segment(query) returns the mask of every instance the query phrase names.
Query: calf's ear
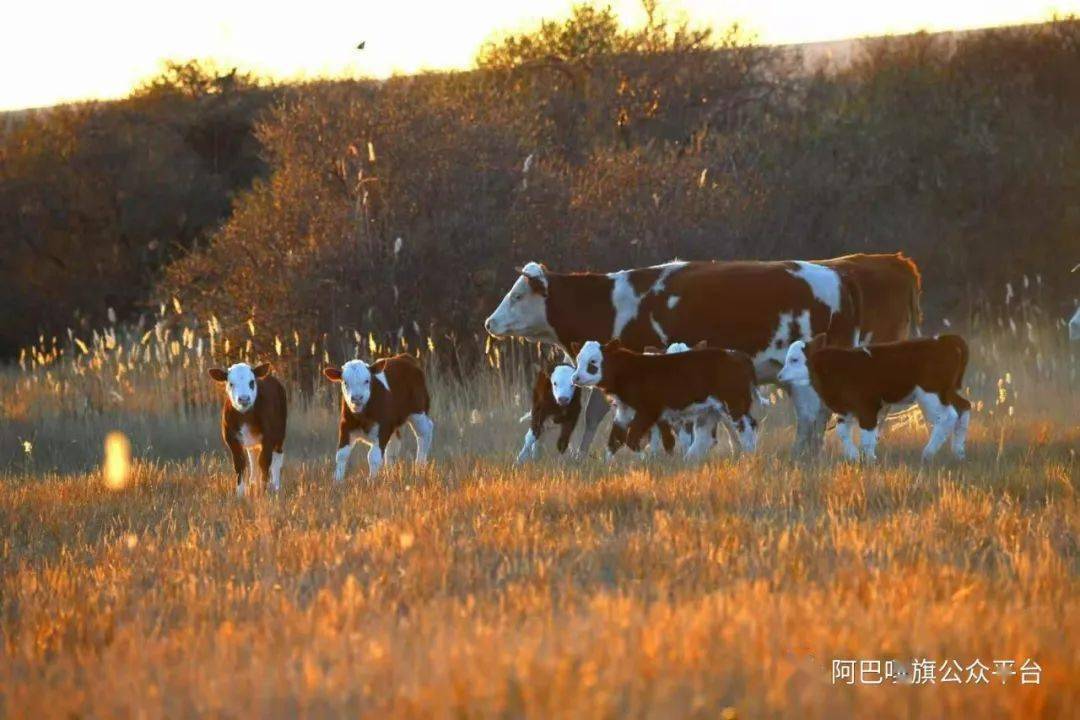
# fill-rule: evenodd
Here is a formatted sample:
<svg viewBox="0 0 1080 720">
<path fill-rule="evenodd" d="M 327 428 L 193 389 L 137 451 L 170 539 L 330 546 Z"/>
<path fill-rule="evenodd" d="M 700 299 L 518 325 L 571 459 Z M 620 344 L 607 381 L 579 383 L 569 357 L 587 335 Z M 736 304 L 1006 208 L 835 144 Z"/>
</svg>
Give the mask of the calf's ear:
<svg viewBox="0 0 1080 720">
<path fill-rule="evenodd" d="M 643 351 L 644 354 L 663 354 L 664 350 L 658 347 L 649 345 L 645 347 Z"/>
<path fill-rule="evenodd" d="M 690 349 L 695 350 L 702 350 L 708 348 L 708 340 L 702 340 L 697 343 Z"/>
<path fill-rule="evenodd" d="M 262 379 L 266 377 L 270 374 L 272 368 L 270 363 L 261 363 L 253 368 L 253 373 L 257 379 Z"/>
<path fill-rule="evenodd" d="M 622 344 L 619 338 L 613 338 L 604 345 L 603 348 L 605 350 L 616 350 L 622 348 Z"/>
<path fill-rule="evenodd" d="M 227 379 L 227 372 L 220 368 L 210 368 L 208 371 L 209 376 L 216 382 L 221 383 L 225 382 Z"/>
<path fill-rule="evenodd" d="M 332 382 L 340 382 L 342 377 L 342 373 L 341 369 L 334 367 L 328 367 L 323 370 L 323 375 Z"/>
<path fill-rule="evenodd" d="M 575 360 L 579 353 L 583 344 L 575 341 L 570 343 L 570 354 Z"/>
</svg>

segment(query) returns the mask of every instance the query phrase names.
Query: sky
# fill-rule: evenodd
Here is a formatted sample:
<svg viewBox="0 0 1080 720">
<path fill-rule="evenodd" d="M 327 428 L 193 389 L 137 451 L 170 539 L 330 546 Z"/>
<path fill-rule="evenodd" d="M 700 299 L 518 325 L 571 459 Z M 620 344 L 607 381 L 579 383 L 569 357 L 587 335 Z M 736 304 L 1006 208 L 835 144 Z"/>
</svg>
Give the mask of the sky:
<svg viewBox="0 0 1080 720">
<path fill-rule="evenodd" d="M 155 0 L 14 0 L 3 10 L 4 30 L 0 35 L 0 110 L 42 106 L 71 101 L 121 97 L 142 80 L 157 73 L 164 59 L 212 59 L 225 69 L 235 67 L 281 80 L 329 76 L 385 76 L 422 70 L 471 67 L 478 47 L 499 33 L 528 31 L 545 19 L 565 18 L 574 0 L 310 0 L 288 4 L 251 0 L 188 0 L 166 3 Z M 832 0 L 660 0 L 668 16 L 722 29 L 737 21 L 763 43 L 786 44 L 926 30 L 949 30 L 1041 21 L 1056 14 L 1080 14 L 1080 0 L 896 0 L 892 2 Z M 601 0 L 597 4 L 610 4 L 627 26 L 640 25 L 644 19 L 639 0 Z M 359 41 L 367 41 L 364 51 L 354 49 Z"/>
</svg>

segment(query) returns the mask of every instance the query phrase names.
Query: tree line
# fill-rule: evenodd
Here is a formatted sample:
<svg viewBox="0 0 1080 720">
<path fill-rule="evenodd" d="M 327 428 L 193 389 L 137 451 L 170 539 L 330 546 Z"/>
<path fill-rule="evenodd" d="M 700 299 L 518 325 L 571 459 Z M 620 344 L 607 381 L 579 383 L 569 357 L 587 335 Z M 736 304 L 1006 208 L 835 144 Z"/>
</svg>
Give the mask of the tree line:
<svg viewBox="0 0 1080 720">
<path fill-rule="evenodd" d="M 124 314 L 176 297 L 192 318 L 216 317 L 225 329 L 255 321 L 263 348 L 276 336 L 370 333 L 383 336 L 471 338 L 513 278 L 513 267 L 534 258 L 558 269 L 615 269 L 671 259 L 821 257 L 849 252 L 905 250 L 924 268 L 927 308 L 958 323 L 1005 301 L 1005 283 L 1027 284 L 1053 313 L 1064 308 L 1077 290 L 1068 270 L 1080 257 L 1080 24 L 1076 19 L 962 35 L 954 40 L 923 34 L 865 42 L 849 67 L 809 73 L 793 54 L 751 44 L 734 28 L 721 34 L 668 20 L 648 1 L 645 26 L 624 29 L 610 9 L 579 5 L 566 20 L 494 40 L 479 51 L 475 70 L 371 80 L 320 81 L 293 87 L 262 87 L 249 78 L 195 72 L 185 84 L 174 77 L 150 85 L 115 107 L 69 110 L 30 121 L 4 136 L 0 153 L 0 229 L 7 294 L 21 318 L 4 329 L 4 349 L 112 306 Z"/>
</svg>

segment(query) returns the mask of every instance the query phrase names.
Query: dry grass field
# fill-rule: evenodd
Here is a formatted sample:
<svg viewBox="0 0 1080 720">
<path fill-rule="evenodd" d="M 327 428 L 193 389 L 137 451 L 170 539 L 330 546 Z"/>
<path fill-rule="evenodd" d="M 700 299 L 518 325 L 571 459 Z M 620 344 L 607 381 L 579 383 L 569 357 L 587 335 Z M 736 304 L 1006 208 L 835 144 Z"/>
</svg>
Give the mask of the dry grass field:
<svg viewBox="0 0 1080 720">
<path fill-rule="evenodd" d="M 967 462 L 918 463 L 924 427 L 895 426 L 882 438 L 880 465 L 868 469 L 839 462 L 834 437 L 824 460 L 807 466 L 787 458 L 792 436 L 787 401 L 764 410 L 763 447 L 756 457 L 733 460 L 720 450 L 703 466 L 658 458 L 572 463 L 551 457 L 524 469 L 510 466 L 525 427 L 517 423 L 528 389 L 518 347 L 464 383 L 434 378 L 436 451 L 428 469 L 402 464 L 370 483 L 360 453 L 345 484 L 331 484 L 335 407 L 330 391 L 294 408 L 281 495 L 236 500 L 205 381 L 203 345 L 193 336 L 102 337 L 55 360 L 42 348 L 0 375 L 0 715 L 10 717 L 275 717 L 338 715 L 389 717 L 1074 717 L 1080 704 L 1080 517 L 1077 498 L 1080 439 L 1080 358 L 1057 327 L 1019 324 L 984 327 L 972 336 L 971 399 L 976 403 Z M 866 684 L 833 683 L 833 660 L 959 661 L 962 682 Z M 117 428 L 132 438 L 136 461 L 126 489 L 105 489 L 100 470 L 102 437 Z M 1030 658 L 1041 667 L 1038 684 L 1021 684 L 1020 665 Z M 977 659 L 990 668 L 984 684 L 967 669 Z M 1013 660 L 1015 675 L 993 674 L 995 660 Z"/>
</svg>

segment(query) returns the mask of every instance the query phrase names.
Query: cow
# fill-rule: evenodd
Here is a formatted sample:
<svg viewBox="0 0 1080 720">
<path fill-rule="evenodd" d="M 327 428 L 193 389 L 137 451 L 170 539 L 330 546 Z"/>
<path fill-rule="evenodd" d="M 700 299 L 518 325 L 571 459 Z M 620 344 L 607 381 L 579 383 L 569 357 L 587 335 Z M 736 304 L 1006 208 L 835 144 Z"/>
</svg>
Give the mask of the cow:
<svg viewBox="0 0 1080 720">
<path fill-rule="evenodd" d="M 660 420 L 673 424 L 691 421 L 694 427 L 693 441 L 684 457 L 689 460 L 701 458 L 712 444 L 716 421 L 722 421 L 736 432 L 743 451 L 752 452 L 756 449 L 756 422 L 750 413 L 756 379 L 752 358 L 740 351 L 706 348 L 684 353 L 649 355 L 628 350 L 616 338 L 602 345 L 597 341 L 586 341 L 577 354 L 573 381 L 576 385 L 596 387 L 614 400 L 617 408 L 614 422 L 626 430 L 626 446 L 637 452 L 644 435 Z"/>
<path fill-rule="evenodd" d="M 861 428 L 860 442 L 863 459 L 871 463 L 876 460 L 877 428 L 892 405 L 918 404 L 928 425 L 932 427 L 930 438 L 922 453 L 923 461 L 930 460 L 951 435 L 953 452 L 961 460 L 965 454 L 965 441 L 970 419 L 970 402 L 959 394 L 968 360 L 968 345 L 958 335 L 942 335 L 937 337 L 868 345 L 856 348 L 827 347 L 825 336 L 817 336 L 809 343 L 799 340 L 789 347 L 780 380 L 796 386 L 811 387 L 830 411 L 838 415 L 837 431 L 842 441 L 845 455 L 851 460 L 859 460 L 859 451 L 852 442 L 853 422 Z"/>
<path fill-rule="evenodd" d="M 712 347 L 736 349 L 751 356 L 758 383 L 774 383 L 790 343 L 825 332 L 835 344 L 852 345 L 860 316 L 857 289 L 847 275 L 817 263 L 798 261 L 751 262 L 675 261 L 660 265 L 608 273 L 557 273 L 536 262 L 527 263 L 502 301 L 485 322 L 485 329 L 495 337 L 511 336 L 556 344 L 569 351 L 572 343 L 619 339 L 626 348 L 639 351 L 650 345 L 663 346 L 674 340 L 689 343 L 705 341 Z M 797 420 L 796 450 L 816 450 L 824 438 L 825 414 L 811 388 L 792 388 Z M 586 452 L 608 407 L 599 393 L 592 393 L 585 409 L 586 423 L 579 450 Z"/>
<path fill-rule="evenodd" d="M 242 498 L 254 480 L 256 457 L 262 480 L 275 492 L 280 489 L 280 474 L 283 463 L 287 420 L 287 400 L 284 387 L 278 379 L 271 375 L 271 364 L 263 363 L 254 367 L 240 361 L 227 369 L 211 368 L 208 373 L 212 380 L 224 387 L 225 393 L 221 416 L 221 433 L 224 442 L 231 454 L 236 478 L 236 494 Z M 250 480 L 245 483 L 245 469 Z"/>
<path fill-rule="evenodd" d="M 433 441 L 434 424 L 429 415 L 430 401 L 425 375 L 416 358 L 406 353 L 377 360 L 369 365 L 361 360 L 350 360 L 340 367 L 326 367 L 322 373 L 331 382 L 340 383 L 342 396 L 338 433 L 338 449 L 335 456 L 335 482 L 344 480 L 353 443 L 360 442 L 369 445 L 368 460 L 369 478 L 376 478 L 382 466 L 387 444 L 405 423 L 409 424 L 417 440 L 416 463 L 425 464 Z"/>
<path fill-rule="evenodd" d="M 555 366 L 549 371 L 540 370 L 537 374 L 532 393 L 532 409 L 522 420 L 529 419 L 531 423 L 516 462 L 520 464 L 531 458 L 536 459 L 539 455 L 541 438 L 549 420 L 560 428 L 557 446 L 560 453 L 565 453 L 581 412 L 581 391 L 571 381 L 574 367 L 564 363 Z"/>
<path fill-rule="evenodd" d="M 921 287 L 921 274 L 915 262 L 900 252 L 893 254 L 853 254 L 815 262 L 838 271 L 849 278 L 858 293 L 861 309 L 858 325 L 859 336 L 857 344 L 903 340 L 911 336 L 912 328 L 917 329 L 922 320 L 920 303 Z"/>
</svg>

